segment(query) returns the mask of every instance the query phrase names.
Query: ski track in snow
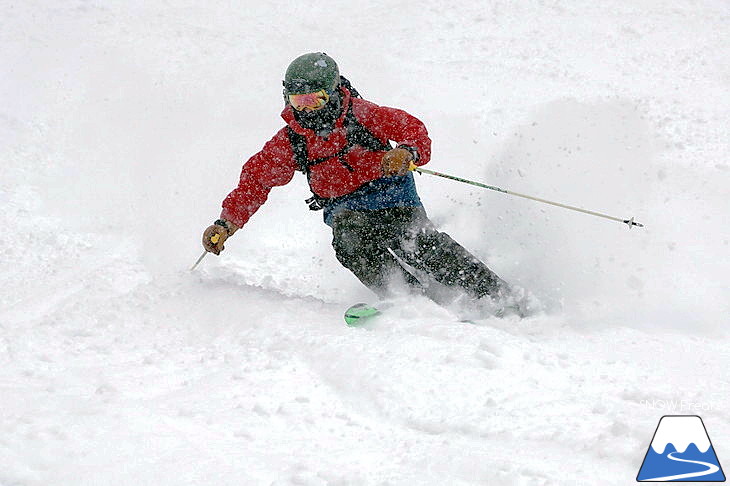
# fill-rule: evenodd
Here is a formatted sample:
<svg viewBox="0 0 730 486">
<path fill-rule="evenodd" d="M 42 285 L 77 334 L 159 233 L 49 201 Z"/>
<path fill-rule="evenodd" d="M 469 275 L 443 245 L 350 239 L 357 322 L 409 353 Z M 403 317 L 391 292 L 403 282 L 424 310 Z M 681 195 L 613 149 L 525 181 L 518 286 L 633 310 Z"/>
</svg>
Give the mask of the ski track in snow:
<svg viewBox="0 0 730 486">
<path fill-rule="evenodd" d="M 304 485 L 371 484 L 632 484 L 658 419 L 665 414 L 700 413 L 723 461 L 730 451 L 722 438 L 730 438 L 728 324 L 728 116 L 727 7 L 722 2 L 583 5 L 579 2 L 545 5 L 473 2 L 453 10 L 436 1 L 400 4 L 385 36 L 382 12 L 393 8 L 389 1 L 358 5 L 327 5 L 328 23 L 301 29 L 301 17 L 322 5 L 292 4 L 205 8 L 184 1 L 155 5 L 103 5 L 92 2 L 14 4 L 4 9 L 0 61 L 13 68 L 0 83 L 5 106 L 0 107 L 0 390 L 0 486 L 230 484 Z M 199 233 L 218 213 L 218 204 L 235 182 L 241 163 L 279 128 L 280 77 L 288 61 L 305 51 L 321 49 L 336 57 L 357 88 L 374 101 L 404 108 L 425 119 L 434 142 L 433 169 L 642 221 L 647 228 L 635 230 L 419 175 L 419 191 L 433 220 L 509 279 L 531 288 L 547 305 L 549 311 L 522 320 L 487 318 L 464 324 L 449 310 L 417 298 L 386 313 L 365 329 L 346 328 L 341 315 L 351 303 L 374 300 L 334 259 L 328 229 L 302 204 L 307 190 L 301 178 L 272 192 L 265 207 L 230 241 L 222 257 L 207 256 L 196 273 L 185 271 L 199 254 Z"/>
</svg>

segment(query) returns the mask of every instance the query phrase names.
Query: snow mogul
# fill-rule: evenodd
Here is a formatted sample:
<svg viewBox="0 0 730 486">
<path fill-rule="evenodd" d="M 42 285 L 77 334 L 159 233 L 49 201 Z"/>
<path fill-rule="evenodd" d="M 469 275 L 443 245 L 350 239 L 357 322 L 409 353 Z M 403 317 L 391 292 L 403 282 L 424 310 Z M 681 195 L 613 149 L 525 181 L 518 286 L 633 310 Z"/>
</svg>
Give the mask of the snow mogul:
<svg viewBox="0 0 730 486">
<path fill-rule="evenodd" d="M 390 298 L 400 287 L 397 282 L 405 282 L 409 290 L 429 295 L 426 276 L 446 286 L 459 289 L 471 299 L 498 299 L 508 292 L 508 285 L 478 259 L 445 233 L 438 231 L 429 219 L 417 192 L 411 169 L 429 162 L 431 141 L 421 120 L 399 109 L 379 106 L 362 98 L 341 74 L 335 61 L 323 52 L 303 54 L 290 64 L 283 80 L 285 105 L 281 115 L 287 124 L 243 165 L 238 186 L 223 200 L 220 218 L 204 231 L 202 242 L 206 250 L 217 255 L 223 250 L 225 241 L 243 226 L 265 201 L 271 189 L 288 183 L 297 170 L 306 175 L 313 196 L 306 201 L 312 210 L 322 210 L 324 222 L 332 228 L 332 244 L 338 261 L 381 298 Z"/>
</svg>

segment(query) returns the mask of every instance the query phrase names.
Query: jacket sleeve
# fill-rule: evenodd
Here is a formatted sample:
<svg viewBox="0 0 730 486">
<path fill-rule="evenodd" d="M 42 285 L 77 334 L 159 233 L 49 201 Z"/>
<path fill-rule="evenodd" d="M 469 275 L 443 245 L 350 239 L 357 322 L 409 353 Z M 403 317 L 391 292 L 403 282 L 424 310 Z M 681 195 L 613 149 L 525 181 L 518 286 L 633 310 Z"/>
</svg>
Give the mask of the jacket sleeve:
<svg viewBox="0 0 730 486">
<path fill-rule="evenodd" d="M 421 120 L 400 109 L 379 106 L 364 100 L 358 100 L 362 103 L 357 108 L 353 107 L 355 115 L 360 122 L 381 139 L 394 141 L 398 146 L 406 146 L 414 150 L 417 155 L 415 162 L 418 166 L 424 165 L 430 160 L 431 150 L 431 140 L 428 135 L 427 129 Z"/>
<path fill-rule="evenodd" d="M 290 142 L 285 128 L 282 128 L 270 141 L 266 143 L 261 151 L 251 157 L 243 166 L 238 185 L 225 199 L 222 204 L 221 218 L 231 221 L 238 227 L 242 227 L 266 200 L 272 187 L 286 185 L 292 178 L 296 168 Z"/>
</svg>

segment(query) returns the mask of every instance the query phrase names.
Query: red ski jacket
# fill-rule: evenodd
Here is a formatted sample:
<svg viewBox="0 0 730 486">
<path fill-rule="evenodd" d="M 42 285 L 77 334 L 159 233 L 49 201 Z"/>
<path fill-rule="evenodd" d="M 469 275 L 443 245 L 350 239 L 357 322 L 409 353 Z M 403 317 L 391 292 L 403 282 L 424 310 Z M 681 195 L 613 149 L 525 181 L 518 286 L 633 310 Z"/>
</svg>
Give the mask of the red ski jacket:
<svg viewBox="0 0 730 486">
<path fill-rule="evenodd" d="M 316 135 L 314 131 L 304 128 L 295 120 L 292 107 L 287 105 L 281 115 L 291 129 L 306 138 L 308 157 L 312 160 L 328 157 L 333 157 L 310 168 L 310 186 L 317 195 L 324 198 L 333 198 L 348 194 L 369 182 L 382 177 L 381 160 L 386 151 L 374 151 L 356 146 L 340 157 L 334 157 L 347 145 L 346 130 L 343 125 L 349 104 L 352 103 L 352 111 L 357 121 L 384 143 L 391 141 L 414 148 L 418 154 L 416 165 L 424 165 L 430 160 L 430 140 L 423 122 L 402 110 L 380 106 L 362 99 L 352 97 L 346 88 L 341 87 L 343 110 L 330 135 L 325 138 Z M 298 168 L 286 126 L 276 133 L 272 139 L 265 144 L 262 150 L 251 157 L 243 166 L 238 185 L 223 201 L 221 217 L 242 227 L 266 200 L 271 189 L 288 183 Z"/>
</svg>

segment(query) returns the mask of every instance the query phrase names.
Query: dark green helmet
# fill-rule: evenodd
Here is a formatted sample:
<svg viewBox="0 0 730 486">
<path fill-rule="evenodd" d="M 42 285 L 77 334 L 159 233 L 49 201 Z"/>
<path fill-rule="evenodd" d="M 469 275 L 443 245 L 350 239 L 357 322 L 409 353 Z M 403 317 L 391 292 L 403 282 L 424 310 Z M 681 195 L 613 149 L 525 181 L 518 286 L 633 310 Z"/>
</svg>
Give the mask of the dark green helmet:
<svg viewBox="0 0 730 486">
<path fill-rule="evenodd" d="M 336 89 L 340 82 L 340 76 L 338 67 L 335 61 L 324 53 L 320 52 L 303 54 L 296 58 L 289 66 L 286 71 L 284 82 L 284 95 L 310 93 L 322 90 L 332 93 Z"/>
</svg>

